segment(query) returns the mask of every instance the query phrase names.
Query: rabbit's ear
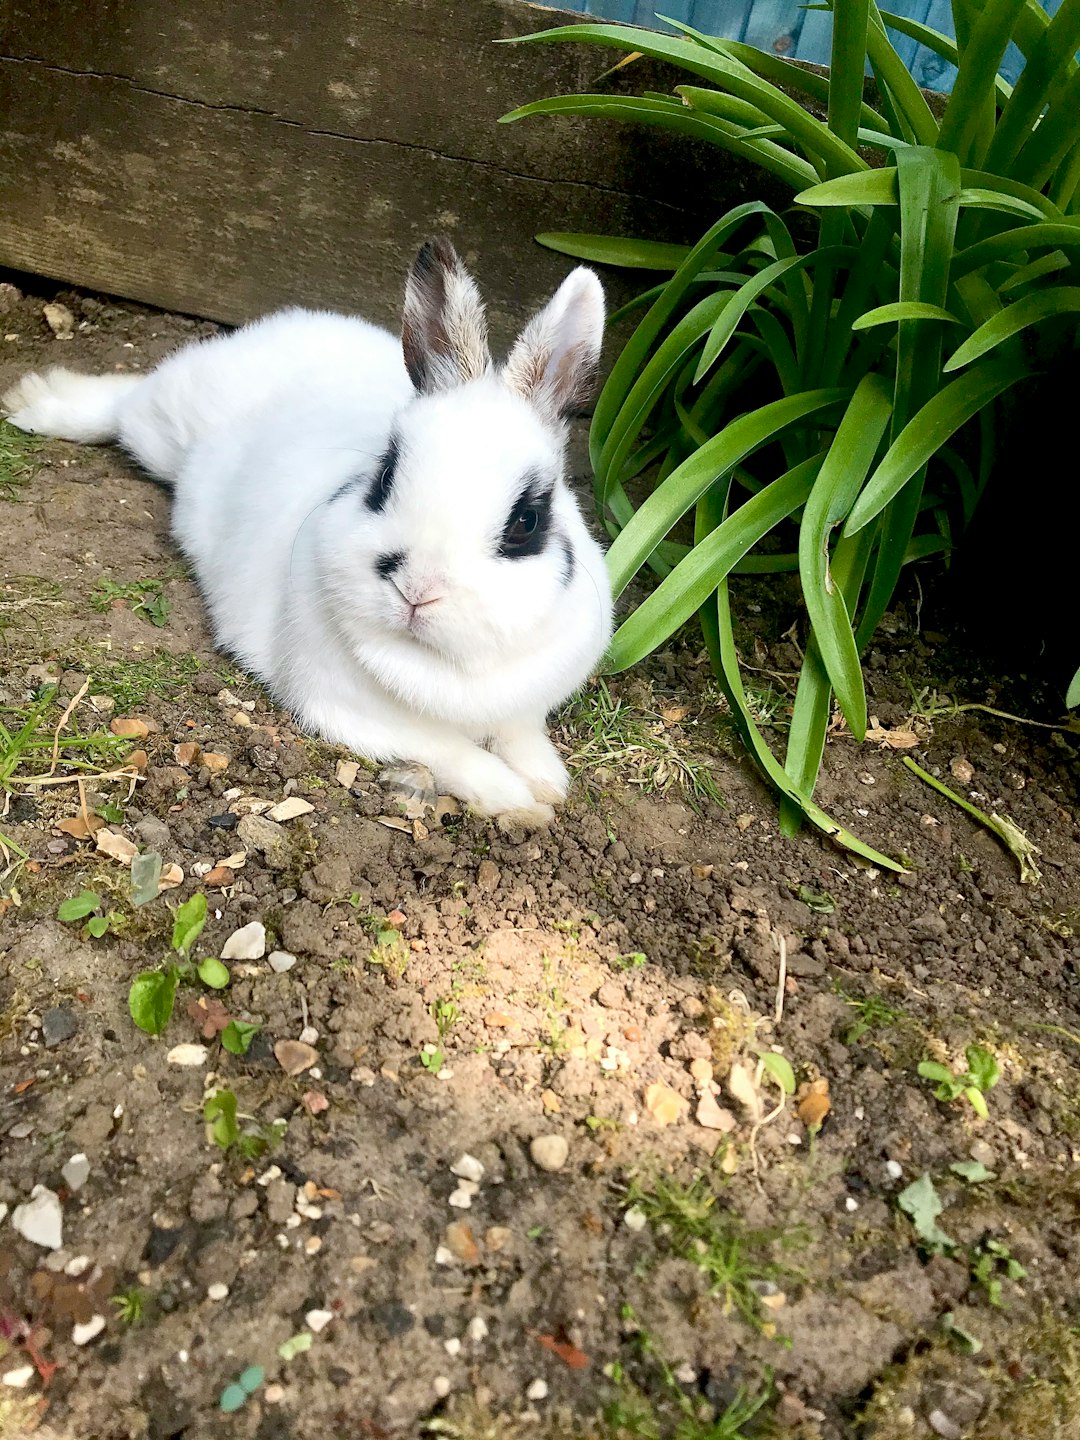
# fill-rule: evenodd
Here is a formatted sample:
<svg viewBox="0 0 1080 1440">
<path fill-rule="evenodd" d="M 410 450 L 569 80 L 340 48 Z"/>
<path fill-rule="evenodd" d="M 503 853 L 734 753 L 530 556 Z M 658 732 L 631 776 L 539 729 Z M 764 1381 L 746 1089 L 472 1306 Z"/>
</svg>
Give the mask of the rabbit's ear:
<svg viewBox="0 0 1080 1440">
<path fill-rule="evenodd" d="M 445 390 L 484 374 L 491 366 L 484 309 L 478 290 L 447 238 L 439 237 L 426 242 L 416 256 L 406 286 L 402 334 L 403 354 L 411 380 L 422 394 Z"/>
<path fill-rule="evenodd" d="M 569 274 L 547 306 L 531 319 L 513 348 L 502 375 L 509 386 L 540 409 L 548 418 L 557 419 L 589 398 L 601 348 L 604 328 L 604 299 L 601 284 L 594 272 L 581 266 Z"/>
</svg>

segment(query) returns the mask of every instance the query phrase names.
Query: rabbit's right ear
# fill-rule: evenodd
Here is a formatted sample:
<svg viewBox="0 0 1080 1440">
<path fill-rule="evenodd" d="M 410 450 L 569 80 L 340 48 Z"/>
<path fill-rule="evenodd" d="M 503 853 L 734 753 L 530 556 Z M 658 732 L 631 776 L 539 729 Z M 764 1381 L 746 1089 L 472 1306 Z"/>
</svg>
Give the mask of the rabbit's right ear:
<svg viewBox="0 0 1080 1440">
<path fill-rule="evenodd" d="M 482 376 L 491 366 L 484 309 L 478 290 L 447 238 L 439 237 L 426 242 L 416 256 L 406 286 L 402 334 L 403 353 L 408 373 L 418 391 L 424 394 L 450 389 L 463 382 Z"/>
</svg>

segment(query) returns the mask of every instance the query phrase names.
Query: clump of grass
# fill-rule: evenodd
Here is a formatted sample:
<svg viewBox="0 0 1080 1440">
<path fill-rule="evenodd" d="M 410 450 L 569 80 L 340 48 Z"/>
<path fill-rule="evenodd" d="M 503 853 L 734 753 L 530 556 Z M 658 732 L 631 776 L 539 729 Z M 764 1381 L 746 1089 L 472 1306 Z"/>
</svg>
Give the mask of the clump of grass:
<svg viewBox="0 0 1080 1440">
<path fill-rule="evenodd" d="M 122 602 L 128 606 L 133 614 L 140 616 L 156 627 L 163 627 L 167 622 L 170 604 L 163 592 L 163 581 L 153 578 L 129 582 L 115 582 L 107 577 L 102 577 L 98 582 L 91 596 L 92 609 L 102 614 L 112 608 L 116 602 Z"/>
<path fill-rule="evenodd" d="M 94 677 L 94 691 L 111 695 L 119 712 L 139 707 L 150 695 L 167 700 L 174 700 L 189 686 L 197 673 L 204 667 L 196 656 L 189 654 L 178 655 L 165 651 L 155 651 L 130 661 L 106 660 L 97 667 Z"/>
<path fill-rule="evenodd" d="M 633 704 L 613 692 L 603 679 L 563 710 L 560 721 L 561 729 L 570 750 L 569 766 L 575 773 L 593 768 L 613 771 L 623 782 L 647 793 L 665 793 L 674 788 L 691 800 L 724 803 L 709 762 L 693 751 L 686 730 L 698 722 L 683 705 L 660 705 L 651 690 L 646 691 L 641 702 Z"/>
<path fill-rule="evenodd" d="M 0 424 L 0 499 L 15 500 L 32 479 L 39 467 L 36 458 L 42 443 L 37 437 L 27 434 L 7 424 Z"/>
<path fill-rule="evenodd" d="M 634 1178 L 626 1194 L 626 1208 L 639 1210 L 653 1223 L 673 1251 L 702 1270 L 725 1313 L 735 1313 L 758 1331 L 765 1325 L 758 1295 L 766 1286 L 793 1272 L 768 1257 L 766 1250 L 779 1238 L 778 1233 L 748 1228 L 736 1213 L 718 1205 L 718 1197 L 705 1177 L 699 1177 L 688 1185 L 670 1177 L 658 1176 L 647 1182 Z"/>
</svg>

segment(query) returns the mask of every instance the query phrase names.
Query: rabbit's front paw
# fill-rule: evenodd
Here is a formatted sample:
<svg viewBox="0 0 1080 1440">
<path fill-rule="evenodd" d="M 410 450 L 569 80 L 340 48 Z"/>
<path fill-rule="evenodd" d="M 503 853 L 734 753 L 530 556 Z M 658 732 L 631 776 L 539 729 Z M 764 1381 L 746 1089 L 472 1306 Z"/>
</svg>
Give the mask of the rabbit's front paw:
<svg viewBox="0 0 1080 1440">
<path fill-rule="evenodd" d="M 438 774 L 441 783 L 478 814 L 489 817 L 496 817 L 504 828 L 537 828 L 549 824 L 554 815 L 549 803 L 539 803 L 530 786 L 497 755 L 476 747 L 468 755 L 458 760 L 451 773 L 444 771 Z"/>
<path fill-rule="evenodd" d="M 544 805 L 559 803 L 566 798 L 570 781 L 565 765 L 543 729 L 523 728 L 503 732 L 496 736 L 492 748 L 526 784 L 535 800 Z"/>
</svg>

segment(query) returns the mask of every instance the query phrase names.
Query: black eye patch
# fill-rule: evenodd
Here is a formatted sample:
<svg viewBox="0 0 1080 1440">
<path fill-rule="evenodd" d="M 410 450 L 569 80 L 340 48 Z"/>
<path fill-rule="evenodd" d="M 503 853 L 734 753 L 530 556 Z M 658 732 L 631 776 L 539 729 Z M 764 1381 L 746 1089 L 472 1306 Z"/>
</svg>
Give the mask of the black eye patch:
<svg viewBox="0 0 1080 1440">
<path fill-rule="evenodd" d="M 374 477 L 366 497 L 367 508 L 375 513 L 383 511 L 391 496 L 399 453 L 397 439 L 392 437 L 386 451 L 378 463 Z"/>
<path fill-rule="evenodd" d="M 539 490 L 534 482 L 523 490 L 507 518 L 499 544 L 498 553 L 501 558 L 515 559 L 540 554 L 545 547 L 550 529 L 552 489 Z"/>
</svg>

